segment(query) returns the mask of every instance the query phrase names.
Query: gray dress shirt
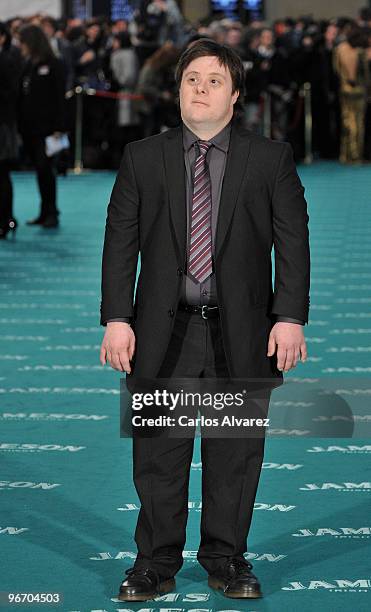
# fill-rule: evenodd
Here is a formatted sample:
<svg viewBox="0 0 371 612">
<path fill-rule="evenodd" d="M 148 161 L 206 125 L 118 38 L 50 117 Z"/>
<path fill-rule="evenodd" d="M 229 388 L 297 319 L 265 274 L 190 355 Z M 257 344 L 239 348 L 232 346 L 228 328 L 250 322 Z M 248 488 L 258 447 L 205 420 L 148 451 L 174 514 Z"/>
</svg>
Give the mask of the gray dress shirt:
<svg viewBox="0 0 371 612">
<path fill-rule="evenodd" d="M 209 140 L 212 144 L 207 154 L 206 159 L 209 169 L 211 184 L 211 196 L 212 206 L 211 217 L 213 270 L 214 268 L 214 258 L 216 229 L 220 199 L 230 137 L 231 126 L 229 124 L 215 136 Z M 185 304 L 196 305 L 206 305 L 214 306 L 218 304 L 216 288 L 215 271 L 203 282 L 197 283 L 189 275 L 184 274 L 180 301 Z M 190 229 L 192 210 L 194 170 L 196 158 L 199 154 L 197 143 L 198 137 L 183 124 L 183 145 L 186 174 L 187 229 L 187 255 L 189 250 L 190 236 Z"/>
<path fill-rule="evenodd" d="M 217 134 L 209 140 L 212 144 L 207 154 L 206 160 L 209 166 L 211 185 L 212 210 L 211 214 L 212 236 L 212 255 L 214 264 L 214 253 L 217 219 L 229 144 L 231 129 L 231 122 Z M 183 277 L 183 282 L 181 291 L 180 302 L 184 304 L 214 306 L 218 304 L 215 276 L 215 271 L 202 283 L 197 283 L 185 273 Z M 196 158 L 198 154 L 197 137 L 183 122 L 183 144 L 186 179 L 187 225 L 187 254 L 190 237 L 190 225 L 192 206 L 194 168 Z M 303 321 L 293 318 L 276 315 L 276 321 L 295 323 L 304 325 Z M 127 317 L 110 319 L 105 323 L 117 321 L 130 323 L 131 318 Z"/>
</svg>

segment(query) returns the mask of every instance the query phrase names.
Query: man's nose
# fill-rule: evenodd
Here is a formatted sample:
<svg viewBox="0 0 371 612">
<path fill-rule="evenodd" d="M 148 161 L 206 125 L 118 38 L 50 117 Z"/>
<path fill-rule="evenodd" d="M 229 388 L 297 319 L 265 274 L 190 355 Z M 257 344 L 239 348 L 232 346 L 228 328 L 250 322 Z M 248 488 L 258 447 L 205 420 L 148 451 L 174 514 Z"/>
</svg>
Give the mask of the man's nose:
<svg viewBox="0 0 371 612">
<path fill-rule="evenodd" d="M 205 81 L 201 81 L 196 85 L 196 89 L 198 93 L 207 93 L 208 89 L 207 88 L 207 82 Z"/>
</svg>

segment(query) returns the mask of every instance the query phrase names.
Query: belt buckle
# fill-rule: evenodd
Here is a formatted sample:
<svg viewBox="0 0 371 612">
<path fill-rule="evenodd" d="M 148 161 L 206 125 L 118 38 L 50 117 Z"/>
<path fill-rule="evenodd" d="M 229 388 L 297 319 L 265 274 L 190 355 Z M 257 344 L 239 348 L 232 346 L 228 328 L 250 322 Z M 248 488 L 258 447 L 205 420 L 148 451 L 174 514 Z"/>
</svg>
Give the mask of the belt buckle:
<svg viewBox="0 0 371 612">
<path fill-rule="evenodd" d="M 201 308 L 201 314 L 202 318 L 206 320 L 208 319 L 207 314 L 208 306 L 206 305 L 202 305 Z M 206 317 L 205 315 L 206 312 Z"/>
</svg>

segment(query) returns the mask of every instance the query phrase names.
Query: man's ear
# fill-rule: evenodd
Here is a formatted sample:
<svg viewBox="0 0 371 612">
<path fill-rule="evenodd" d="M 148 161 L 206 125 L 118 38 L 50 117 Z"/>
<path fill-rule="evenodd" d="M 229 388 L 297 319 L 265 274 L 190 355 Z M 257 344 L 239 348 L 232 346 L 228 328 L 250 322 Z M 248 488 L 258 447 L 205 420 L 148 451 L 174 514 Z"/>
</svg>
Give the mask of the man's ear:
<svg viewBox="0 0 371 612">
<path fill-rule="evenodd" d="M 232 95 L 232 101 L 233 105 L 235 104 L 238 98 L 240 93 L 239 90 L 236 90 Z"/>
</svg>

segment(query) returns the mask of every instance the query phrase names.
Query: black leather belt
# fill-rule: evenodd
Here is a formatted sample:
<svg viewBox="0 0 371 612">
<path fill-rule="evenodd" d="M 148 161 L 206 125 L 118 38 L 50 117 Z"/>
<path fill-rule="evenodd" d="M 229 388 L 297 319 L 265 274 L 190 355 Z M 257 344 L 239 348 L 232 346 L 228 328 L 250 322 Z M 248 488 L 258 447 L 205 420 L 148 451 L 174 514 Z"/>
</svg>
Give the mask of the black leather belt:
<svg viewBox="0 0 371 612">
<path fill-rule="evenodd" d="M 195 314 L 199 314 L 204 319 L 214 318 L 219 317 L 219 306 L 212 306 L 204 305 L 200 306 L 196 305 L 186 305 L 180 303 L 178 307 L 179 310 Z"/>
</svg>

